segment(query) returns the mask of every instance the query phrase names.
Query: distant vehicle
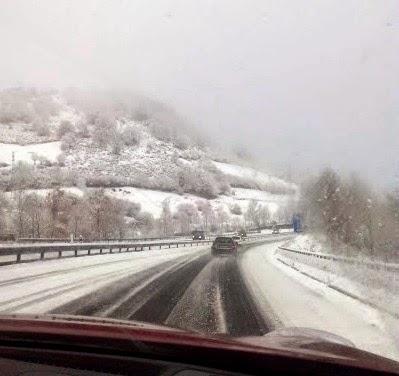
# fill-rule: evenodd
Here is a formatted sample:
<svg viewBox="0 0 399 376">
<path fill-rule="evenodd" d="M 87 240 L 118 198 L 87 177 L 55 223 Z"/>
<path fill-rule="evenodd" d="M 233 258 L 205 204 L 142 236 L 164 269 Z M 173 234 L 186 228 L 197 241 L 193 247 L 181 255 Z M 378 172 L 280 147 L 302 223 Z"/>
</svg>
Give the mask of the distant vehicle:
<svg viewBox="0 0 399 376">
<path fill-rule="evenodd" d="M 240 235 L 234 235 L 232 238 L 238 245 L 241 241 L 242 240 Z"/>
<path fill-rule="evenodd" d="M 239 234 L 242 240 L 245 240 L 247 238 L 247 234 L 246 230 L 242 229 L 241 229 L 238 234 Z"/>
<path fill-rule="evenodd" d="M 298 233 L 302 231 L 302 219 L 300 214 L 294 214 L 292 219 L 293 227 L 294 232 Z"/>
<path fill-rule="evenodd" d="M 192 239 L 195 240 L 205 240 L 205 232 L 201 230 L 195 230 L 193 231 L 192 232 Z"/>
<path fill-rule="evenodd" d="M 272 228 L 272 234 L 279 234 L 280 232 L 280 230 L 276 223 L 273 223 Z"/>
<path fill-rule="evenodd" d="M 225 254 L 231 254 L 236 255 L 238 251 L 238 243 L 232 238 L 234 237 L 217 237 L 214 241 L 211 249 L 212 251 L 212 255 Z"/>
</svg>

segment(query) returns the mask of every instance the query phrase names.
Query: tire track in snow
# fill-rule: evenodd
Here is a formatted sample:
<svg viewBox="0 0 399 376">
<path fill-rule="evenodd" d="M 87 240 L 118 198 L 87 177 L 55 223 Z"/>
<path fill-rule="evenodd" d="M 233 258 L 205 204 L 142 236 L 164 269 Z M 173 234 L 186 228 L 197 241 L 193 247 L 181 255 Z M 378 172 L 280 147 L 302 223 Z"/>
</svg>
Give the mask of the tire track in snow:
<svg viewBox="0 0 399 376">
<path fill-rule="evenodd" d="M 59 314 L 67 314 L 85 316 L 99 316 L 101 311 L 104 311 L 110 308 L 114 303 L 114 299 L 109 297 L 116 297 L 128 294 L 132 287 L 132 285 L 141 283 L 150 277 L 152 274 L 157 273 L 175 263 L 175 261 L 168 261 L 163 264 L 157 265 L 145 270 L 134 273 L 125 277 L 122 276 L 118 281 L 111 282 L 102 288 L 94 291 L 79 298 L 73 300 L 50 311 L 50 313 Z"/>
<path fill-rule="evenodd" d="M 85 286 L 90 283 L 97 283 L 106 280 L 115 276 L 120 276 L 122 279 L 124 276 L 123 272 L 129 270 L 131 274 L 131 268 L 126 268 L 128 269 L 115 271 L 103 274 L 104 275 L 89 278 L 72 283 L 68 282 L 53 288 L 49 288 L 25 295 L 24 296 L 8 300 L 0 303 L 0 312 L 7 312 L 11 311 L 14 312 L 50 299 L 61 294 L 68 293 Z M 15 305 L 12 303 L 18 303 Z M 9 306 L 6 308 L 4 307 Z"/>
<path fill-rule="evenodd" d="M 252 299 L 241 276 L 237 257 L 231 256 L 223 257 L 214 257 L 202 271 L 193 281 L 179 302 L 174 308 L 166 321 L 168 325 L 209 334 L 226 334 L 234 336 L 262 335 L 269 331 L 269 327 L 259 313 Z"/>
<path fill-rule="evenodd" d="M 30 307 L 34 307 L 32 311 L 36 309 L 37 305 L 43 303 L 50 301 L 55 298 L 67 295 L 84 288 L 102 283 L 102 288 L 98 287 L 96 291 L 100 291 L 104 289 L 104 282 L 110 282 L 106 286 L 115 284 L 119 281 L 124 280 L 130 281 L 141 276 L 142 269 L 141 265 L 132 264 L 132 260 L 121 260 L 116 262 L 104 263 L 97 265 L 99 269 L 96 275 L 90 275 L 79 278 L 75 281 L 68 281 L 53 287 L 43 288 L 39 288 L 35 291 L 18 297 L 0 302 L 0 312 L 13 312 L 25 310 Z M 183 255 L 173 260 L 168 260 L 154 266 L 150 266 L 153 260 L 146 260 L 150 265 L 146 271 L 151 273 L 153 268 L 160 267 L 165 264 L 174 264 L 180 260 L 187 260 L 193 256 Z M 110 264 L 120 264 L 124 265 L 128 264 L 128 266 L 107 272 L 101 272 L 102 268 Z M 54 309 L 50 312 L 65 313 L 73 313 L 78 310 L 72 308 L 73 305 L 66 307 L 62 305 L 66 310 Z M 87 301 L 80 301 L 82 307 L 87 307 Z M 75 268 L 76 272 L 82 272 L 82 268 Z M 72 303 L 79 299 L 72 298 Z M 87 297 L 86 293 L 83 298 Z M 69 271 L 68 268 L 67 276 Z"/>
<path fill-rule="evenodd" d="M 192 282 L 176 305 L 170 313 L 165 322 L 167 325 L 193 331 L 198 331 L 202 333 L 226 333 L 226 328 L 219 285 L 219 276 L 221 263 L 213 257 Z"/>
<path fill-rule="evenodd" d="M 181 298 L 193 280 L 201 271 L 209 261 L 211 255 L 207 254 L 199 257 L 195 260 L 187 264 L 173 272 L 167 274 L 162 278 L 148 285 L 141 291 L 141 295 L 145 297 L 146 302 L 139 309 L 134 308 L 133 312 L 128 318 L 132 320 L 145 321 L 153 323 L 164 323 L 172 310 Z"/>
<path fill-rule="evenodd" d="M 239 257 L 229 257 L 225 263 L 219 280 L 225 318 L 227 329 L 227 333 L 231 336 L 241 336 L 262 335 L 270 331 L 270 329 L 258 311 L 256 306 L 243 280 L 239 266 Z"/>
<path fill-rule="evenodd" d="M 94 268 L 112 265 L 131 263 L 131 260 L 127 259 L 128 260 L 122 260 L 103 262 L 76 267 L 74 267 L 52 271 L 21 277 L 10 279 L 4 281 L 0 281 L 0 287 L 22 283 L 29 282 L 55 276 L 70 274 L 75 273 L 78 271 L 96 269 Z M 93 254 L 92 256 L 97 256 L 97 254 Z M 53 261 L 52 259 L 47 261 Z M 136 252 L 141 252 L 140 250 Z"/>
<path fill-rule="evenodd" d="M 262 317 L 241 273 L 241 256 L 252 247 L 248 244 L 243 246 L 238 256 L 216 257 L 206 254 L 185 255 L 172 260 L 168 260 L 144 270 L 137 270 L 124 273 L 120 270 L 116 271 L 120 277 L 105 285 L 51 311 L 55 313 L 96 316 L 135 320 L 167 325 L 208 334 L 227 334 L 233 336 L 261 335 L 271 330 L 267 322 L 267 318 Z M 73 285 L 63 285 L 64 290 L 53 290 L 46 296 L 38 296 L 37 299 L 50 299 L 58 293 L 67 293 L 95 281 L 88 279 Z M 108 276 L 98 276 L 99 280 L 112 277 Z M 36 301 L 28 301 L 28 306 Z"/>
<path fill-rule="evenodd" d="M 210 255 L 194 256 L 189 256 L 185 255 L 174 260 L 168 261 L 154 267 L 138 273 L 127 276 L 111 283 L 95 291 L 54 309 L 50 313 L 56 313 L 80 315 L 90 315 L 100 317 L 110 317 L 118 319 L 129 319 L 140 320 L 150 322 L 159 322 L 159 317 L 167 316 L 169 309 L 167 304 L 159 304 L 156 314 L 154 308 L 158 305 L 153 301 L 159 299 L 161 295 L 170 297 L 177 300 L 179 295 L 176 288 L 168 292 L 164 290 L 165 285 L 170 289 L 171 282 L 180 285 L 181 289 L 185 290 L 185 285 L 180 283 L 178 280 L 188 273 L 194 273 L 201 268 L 207 261 Z M 150 308 L 151 312 L 147 313 L 149 309 L 148 303 L 151 299 Z M 146 316 L 141 319 L 140 316 Z"/>
</svg>

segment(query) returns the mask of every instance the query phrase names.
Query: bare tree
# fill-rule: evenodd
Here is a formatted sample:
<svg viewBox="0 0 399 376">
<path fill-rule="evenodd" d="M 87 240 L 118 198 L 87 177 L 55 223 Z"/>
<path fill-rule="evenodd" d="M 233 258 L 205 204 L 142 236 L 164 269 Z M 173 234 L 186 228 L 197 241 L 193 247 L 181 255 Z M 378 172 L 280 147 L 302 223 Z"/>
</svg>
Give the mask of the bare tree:
<svg viewBox="0 0 399 376">
<path fill-rule="evenodd" d="M 183 233 L 187 233 L 192 229 L 192 225 L 198 213 L 197 209 L 193 204 L 189 203 L 182 203 L 178 205 L 176 214 L 178 219 L 180 223 L 181 232 Z"/>
<path fill-rule="evenodd" d="M 162 202 L 162 212 L 160 218 L 161 233 L 164 235 L 168 235 L 172 234 L 173 231 L 172 214 L 170 207 L 169 201 L 170 200 L 166 199 Z"/>
<path fill-rule="evenodd" d="M 235 215 L 242 215 L 242 210 L 239 204 L 236 203 L 234 204 L 230 207 L 230 212 Z"/>
<path fill-rule="evenodd" d="M 252 199 L 249 203 L 247 209 L 245 213 L 245 217 L 249 224 L 254 227 L 259 228 L 260 224 L 260 216 L 259 211 L 260 209 L 258 204 L 257 201 L 256 201 Z"/>
</svg>

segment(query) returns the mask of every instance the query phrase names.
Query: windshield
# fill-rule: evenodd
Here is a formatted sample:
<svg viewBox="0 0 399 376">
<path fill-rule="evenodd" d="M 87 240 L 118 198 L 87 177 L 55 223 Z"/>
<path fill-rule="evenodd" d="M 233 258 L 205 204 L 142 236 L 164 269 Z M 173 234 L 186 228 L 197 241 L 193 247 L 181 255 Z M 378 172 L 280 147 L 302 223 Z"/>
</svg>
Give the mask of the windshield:
<svg viewBox="0 0 399 376">
<path fill-rule="evenodd" d="M 226 1 L 56 1 L 5 1 L 0 6 L 0 314 L 60 314 L 138 321 L 228 338 L 260 337 L 278 330 L 306 328 L 339 336 L 361 349 L 399 361 L 399 53 L 399 10 L 397 1 Z"/>
</svg>

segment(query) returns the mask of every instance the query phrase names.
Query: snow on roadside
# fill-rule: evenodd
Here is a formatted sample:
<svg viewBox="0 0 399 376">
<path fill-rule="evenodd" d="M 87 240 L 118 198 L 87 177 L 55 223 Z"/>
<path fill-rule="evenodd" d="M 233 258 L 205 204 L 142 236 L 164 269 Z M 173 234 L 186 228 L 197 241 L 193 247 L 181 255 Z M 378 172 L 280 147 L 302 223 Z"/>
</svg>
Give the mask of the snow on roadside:
<svg viewBox="0 0 399 376">
<path fill-rule="evenodd" d="M 373 263 L 370 259 L 358 256 L 355 263 L 348 263 L 296 253 L 281 249 L 276 254 L 277 259 L 302 273 L 309 275 L 321 281 L 334 289 L 337 289 L 362 301 L 373 306 L 379 307 L 382 311 L 390 313 L 395 316 L 399 310 L 399 297 L 397 293 L 399 290 L 399 269 L 395 264 Z M 289 249 L 320 254 L 332 254 L 334 253 L 326 242 L 322 242 L 310 234 L 298 236 L 283 246 Z"/>
<path fill-rule="evenodd" d="M 259 246 L 244 254 L 242 260 L 242 268 L 245 279 L 252 294 L 256 297 L 256 301 L 261 312 L 267 317 L 273 316 L 275 327 L 307 327 L 327 331 L 351 340 L 358 348 L 399 360 L 399 345 L 392 336 L 392 325 L 398 325 L 398 321 L 391 317 L 387 319 L 383 313 L 330 288 L 325 284 L 314 280 L 277 261 L 274 256 L 275 249 L 284 242 Z"/>
<path fill-rule="evenodd" d="M 285 246 L 288 248 L 308 252 L 325 253 L 329 253 L 327 248 L 323 244 L 320 240 L 317 239 L 314 235 L 310 234 L 301 234 L 297 236 Z"/>
</svg>

